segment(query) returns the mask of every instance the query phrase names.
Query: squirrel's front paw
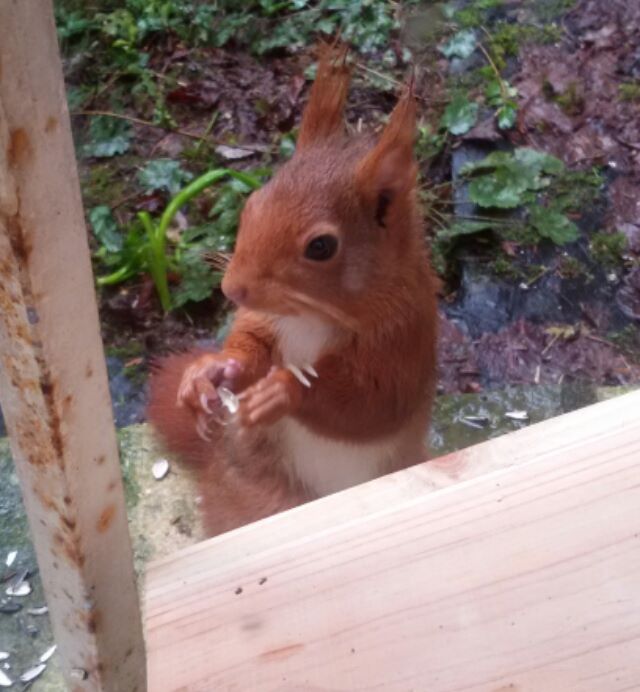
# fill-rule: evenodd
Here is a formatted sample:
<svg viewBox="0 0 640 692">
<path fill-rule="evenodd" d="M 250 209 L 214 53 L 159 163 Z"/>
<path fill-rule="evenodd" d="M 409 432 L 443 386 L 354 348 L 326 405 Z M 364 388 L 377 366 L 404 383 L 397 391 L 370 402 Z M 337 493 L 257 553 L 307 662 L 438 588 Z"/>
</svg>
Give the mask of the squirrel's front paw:
<svg viewBox="0 0 640 692">
<path fill-rule="evenodd" d="M 235 359 L 227 358 L 222 354 L 208 353 L 201 356 L 185 369 L 177 394 L 177 406 L 190 408 L 196 414 L 196 427 L 199 435 L 204 439 L 208 439 L 208 428 L 213 416 L 219 413 L 221 404 L 217 388 L 223 386 L 233 391 L 235 381 L 243 371 L 241 363 Z"/>
<path fill-rule="evenodd" d="M 246 427 L 273 424 L 281 418 L 296 411 L 301 404 L 304 386 L 290 369 L 273 367 L 268 374 L 253 386 L 242 393 L 238 415 L 242 425 Z"/>
</svg>

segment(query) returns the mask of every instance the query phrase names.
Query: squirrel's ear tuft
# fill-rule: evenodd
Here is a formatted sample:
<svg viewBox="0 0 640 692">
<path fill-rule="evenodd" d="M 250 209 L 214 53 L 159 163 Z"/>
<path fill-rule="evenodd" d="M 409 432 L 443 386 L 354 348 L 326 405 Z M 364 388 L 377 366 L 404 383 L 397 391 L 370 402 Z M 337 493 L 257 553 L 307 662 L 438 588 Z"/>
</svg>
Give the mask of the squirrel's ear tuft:
<svg viewBox="0 0 640 692">
<path fill-rule="evenodd" d="M 359 190 L 376 210 L 376 218 L 380 225 L 384 225 L 384 214 L 397 196 L 410 191 L 415 187 L 417 176 L 417 165 L 414 158 L 414 149 L 416 121 L 416 107 L 412 80 L 393 111 L 390 118 L 377 143 L 365 156 L 356 168 L 356 184 Z"/>
<path fill-rule="evenodd" d="M 334 41 L 334 44 L 320 43 L 318 49 L 319 61 L 316 79 L 312 87 L 309 100 L 304 110 L 297 142 L 296 150 L 302 150 L 322 140 L 343 132 L 344 125 L 343 120 L 344 105 L 346 100 L 350 79 L 350 70 L 347 64 L 347 58 L 348 48 Z"/>
</svg>

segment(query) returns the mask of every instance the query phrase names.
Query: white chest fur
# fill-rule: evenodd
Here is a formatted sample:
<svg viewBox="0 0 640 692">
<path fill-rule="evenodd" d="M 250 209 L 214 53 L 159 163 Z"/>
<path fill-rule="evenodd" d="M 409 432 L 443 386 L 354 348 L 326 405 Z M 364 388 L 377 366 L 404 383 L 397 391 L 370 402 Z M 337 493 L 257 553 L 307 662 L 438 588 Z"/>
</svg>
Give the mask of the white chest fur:
<svg viewBox="0 0 640 692">
<path fill-rule="evenodd" d="M 323 496 L 378 477 L 391 469 L 393 464 L 402 461 L 399 457 L 406 448 L 407 431 L 402 431 L 392 437 L 370 443 L 350 444 L 319 436 L 293 418 L 285 418 L 277 427 L 278 442 L 283 454 L 283 459 L 290 473 L 314 495 Z M 306 317 L 280 317 L 276 323 L 279 349 L 285 365 L 292 364 L 302 367 L 307 364 L 315 364 L 323 351 L 336 338 L 332 326 L 318 319 Z"/>
<path fill-rule="evenodd" d="M 286 417 L 279 426 L 279 440 L 289 472 L 313 495 L 322 496 L 371 480 L 389 471 L 393 462 L 397 462 L 400 451 L 402 435 L 371 443 L 351 444 L 318 436 L 296 420 Z"/>
<path fill-rule="evenodd" d="M 293 364 L 300 367 L 315 363 L 322 352 L 335 338 L 335 333 L 333 327 L 320 319 L 311 317 L 287 316 L 277 318 L 275 325 L 277 333 L 278 345 L 285 365 Z"/>
</svg>

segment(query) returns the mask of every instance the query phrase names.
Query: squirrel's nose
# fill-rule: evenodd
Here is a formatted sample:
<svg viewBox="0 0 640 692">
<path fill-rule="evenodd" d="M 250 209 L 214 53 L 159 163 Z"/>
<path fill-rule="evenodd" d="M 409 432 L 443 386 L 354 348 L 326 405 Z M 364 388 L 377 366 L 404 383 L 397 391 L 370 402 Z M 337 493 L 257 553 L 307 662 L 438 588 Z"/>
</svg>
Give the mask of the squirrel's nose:
<svg viewBox="0 0 640 692">
<path fill-rule="evenodd" d="M 247 301 L 248 291 L 246 287 L 241 285 L 236 286 L 230 285 L 223 280 L 222 285 L 222 290 L 226 297 L 237 305 L 242 305 Z"/>
</svg>

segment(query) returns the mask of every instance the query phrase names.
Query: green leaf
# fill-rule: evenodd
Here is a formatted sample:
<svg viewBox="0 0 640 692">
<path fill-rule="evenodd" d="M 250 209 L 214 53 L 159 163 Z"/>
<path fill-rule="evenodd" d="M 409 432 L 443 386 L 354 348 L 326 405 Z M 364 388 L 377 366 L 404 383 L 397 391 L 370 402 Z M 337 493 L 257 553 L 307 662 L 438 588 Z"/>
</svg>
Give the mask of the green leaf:
<svg viewBox="0 0 640 692">
<path fill-rule="evenodd" d="M 529 210 L 529 215 L 530 222 L 540 236 L 548 238 L 558 245 L 562 245 L 577 240 L 579 236 L 579 229 L 572 221 L 563 214 L 555 210 L 549 209 L 539 206 L 532 206 Z"/>
<path fill-rule="evenodd" d="M 100 158 L 112 157 L 116 155 L 125 153 L 129 148 L 132 135 L 130 124 L 125 121 L 107 116 L 92 117 L 89 128 L 89 142 L 84 145 L 82 152 L 84 156 Z"/>
<path fill-rule="evenodd" d="M 502 102 L 503 97 L 502 88 L 502 84 L 500 80 L 496 78 L 493 78 L 486 84 L 484 93 L 488 104 L 492 106 L 499 106 Z"/>
<path fill-rule="evenodd" d="M 294 133 L 290 132 L 283 135 L 280 141 L 279 148 L 279 152 L 280 156 L 284 159 L 289 159 L 293 154 L 295 150 L 296 144 L 296 139 Z"/>
<path fill-rule="evenodd" d="M 179 162 L 169 159 L 158 159 L 149 162 L 138 174 L 138 180 L 142 186 L 146 191 L 163 190 L 167 190 L 170 194 L 174 195 L 178 193 L 184 184 L 192 179 L 192 174 L 181 168 Z"/>
<path fill-rule="evenodd" d="M 469 189 L 471 200 L 483 207 L 513 208 L 526 203 L 534 196 L 535 191 L 541 190 L 550 184 L 550 179 L 542 174 L 557 175 L 564 171 L 564 164 L 557 158 L 529 148 L 519 148 L 512 153 L 506 152 L 494 152 L 481 161 L 465 165 L 462 170 L 463 175 L 476 175 L 470 184 Z M 515 113 L 506 112 L 504 115 L 506 124 Z"/>
<path fill-rule="evenodd" d="M 109 207 L 105 205 L 100 205 L 89 210 L 89 219 L 95 236 L 103 248 L 110 253 L 115 253 L 120 251 L 123 246 L 123 239 L 116 222 Z"/>
<path fill-rule="evenodd" d="M 526 188 L 521 179 L 513 178 L 508 170 L 501 168 L 491 175 L 484 175 L 471 181 L 469 188 L 469 195 L 472 201 L 480 206 L 488 208 L 514 208 L 522 204 L 522 194 Z"/>
<path fill-rule="evenodd" d="M 189 302 L 197 302 L 208 299 L 211 295 L 214 287 L 219 284 L 221 277 L 218 272 L 214 272 L 196 247 L 186 253 L 178 269 L 181 276 L 178 288 L 174 290 L 172 297 L 173 307 L 179 307 Z"/>
<path fill-rule="evenodd" d="M 512 102 L 507 102 L 496 113 L 498 125 L 499 129 L 509 129 L 515 125 L 517 118 L 517 108 L 516 104 Z"/>
<path fill-rule="evenodd" d="M 442 54 L 448 58 L 457 57 L 463 59 L 468 58 L 475 50 L 477 43 L 475 33 L 472 29 L 466 29 L 460 31 L 451 38 L 444 46 L 439 49 Z"/>
<path fill-rule="evenodd" d="M 478 113 L 478 104 L 470 101 L 463 95 L 457 95 L 445 110 L 442 120 L 442 124 L 454 135 L 461 135 L 466 133 L 475 125 Z"/>
<path fill-rule="evenodd" d="M 523 147 L 515 150 L 514 157 L 517 161 L 538 173 L 542 172 L 553 175 L 558 175 L 565 171 L 565 166 L 561 160 L 551 155 L 529 148 Z"/>
</svg>

